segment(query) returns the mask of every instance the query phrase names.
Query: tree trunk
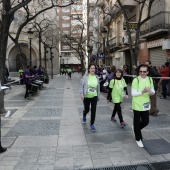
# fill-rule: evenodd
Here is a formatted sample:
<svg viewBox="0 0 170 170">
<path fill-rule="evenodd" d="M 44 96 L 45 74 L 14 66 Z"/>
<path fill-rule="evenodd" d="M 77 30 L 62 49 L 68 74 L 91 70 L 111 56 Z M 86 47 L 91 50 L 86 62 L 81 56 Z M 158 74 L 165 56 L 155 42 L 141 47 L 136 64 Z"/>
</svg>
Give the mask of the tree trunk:
<svg viewBox="0 0 170 170">
<path fill-rule="evenodd" d="M 23 70 L 26 66 L 23 61 L 23 54 L 21 50 L 20 46 L 18 42 L 18 40 L 14 42 L 17 49 L 20 60 L 21 64 L 23 68 Z"/>
<path fill-rule="evenodd" d="M 2 16 L 2 21 L 0 36 L 1 37 L 0 42 L 0 76 L 1 84 L 4 85 L 4 72 L 6 57 L 6 52 L 8 40 L 8 36 L 10 24 L 11 23 L 10 20 L 11 16 L 3 15 Z M 2 114 L 6 112 L 4 106 L 4 98 L 3 91 L 1 91 L 0 94 L 0 114 Z"/>
<path fill-rule="evenodd" d="M 42 58 L 41 55 L 41 40 L 42 42 L 41 37 L 41 31 L 39 34 L 39 65 L 41 65 L 42 64 L 41 59 Z"/>
</svg>

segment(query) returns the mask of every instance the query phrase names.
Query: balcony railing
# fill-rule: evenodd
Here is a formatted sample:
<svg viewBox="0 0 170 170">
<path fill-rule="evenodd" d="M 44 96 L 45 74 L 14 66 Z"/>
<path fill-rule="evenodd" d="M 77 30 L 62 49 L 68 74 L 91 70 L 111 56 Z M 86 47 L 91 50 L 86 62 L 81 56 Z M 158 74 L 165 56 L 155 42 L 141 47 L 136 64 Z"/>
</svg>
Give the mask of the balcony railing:
<svg viewBox="0 0 170 170">
<path fill-rule="evenodd" d="M 122 36 L 117 36 L 109 40 L 109 44 L 110 48 L 116 47 L 117 46 L 121 46 L 122 44 Z"/>
<path fill-rule="evenodd" d="M 152 17 L 151 19 L 146 22 L 148 23 L 143 24 L 141 27 L 141 35 L 146 35 L 144 34 L 150 33 L 157 30 L 162 29 L 170 29 L 170 12 L 166 12 L 164 11 L 162 12 L 161 12 Z"/>
</svg>

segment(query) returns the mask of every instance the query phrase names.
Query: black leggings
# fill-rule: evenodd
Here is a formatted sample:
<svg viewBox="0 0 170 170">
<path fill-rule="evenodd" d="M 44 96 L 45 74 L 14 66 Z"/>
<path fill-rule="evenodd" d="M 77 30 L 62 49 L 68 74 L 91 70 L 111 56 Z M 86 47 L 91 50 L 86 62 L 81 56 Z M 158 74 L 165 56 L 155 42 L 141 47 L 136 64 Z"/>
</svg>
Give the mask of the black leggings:
<svg viewBox="0 0 170 170">
<path fill-rule="evenodd" d="M 137 141 L 142 140 L 142 135 L 141 130 L 149 124 L 149 111 L 139 111 L 133 110 L 134 114 L 134 122 L 133 120 L 134 129 L 135 137 Z"/>
<path fill-rule="evenodd" d="M 25 96 L 23 97 L 27 98 L 29 96 L 29 92 L 31 85 L 29 83 L 25 83 L 26 87 L 26 89 Z"/>
<path fill-rule="evenodd" d="M 121 124 L 123 122 L 123 118 L 121 109 L 121 105 L 120 104 L 122 103 L 115 103 L 114 109 L 112 115 L 112 117 L 115 117 L 117 111 L 120 122 Z"/>
<path fill-rule="evenodd" d="M 95 121 L 96 112 L 97 100 L 98 97 L 96 96 L 92 98 L 84 98 L 84 107 L 85 109 L 83 113 L 83 116 L 86 116 L 89 111 L 90 103 L 91 105 L 91 120 L 90 124 L 93 125 Z"/>
</svg>

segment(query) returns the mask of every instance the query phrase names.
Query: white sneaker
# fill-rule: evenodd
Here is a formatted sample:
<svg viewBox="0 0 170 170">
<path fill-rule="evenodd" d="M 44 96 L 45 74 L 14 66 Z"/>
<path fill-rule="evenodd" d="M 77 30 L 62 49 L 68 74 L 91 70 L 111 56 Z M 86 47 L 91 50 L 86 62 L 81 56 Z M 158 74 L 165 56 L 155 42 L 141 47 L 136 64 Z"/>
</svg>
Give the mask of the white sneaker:
<svg viewBox="0 0 170 170">
<path fill-rule="evenodd" d="M 141 140 L 137 141 L 136 142 L 138 146 L 139 147 L 143 148 L 144 146 Z"/>
</svg>

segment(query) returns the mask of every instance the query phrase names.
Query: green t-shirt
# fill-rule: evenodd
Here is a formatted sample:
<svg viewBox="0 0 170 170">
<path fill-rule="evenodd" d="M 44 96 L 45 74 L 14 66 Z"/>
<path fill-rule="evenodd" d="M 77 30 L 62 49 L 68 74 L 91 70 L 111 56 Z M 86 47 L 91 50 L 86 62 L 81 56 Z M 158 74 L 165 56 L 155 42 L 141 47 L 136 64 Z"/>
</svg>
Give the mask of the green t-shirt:
<svg viewBox="0 0 170 170">
<path fill-rule="evenodd" d="M 132 99 L 132 109 L 134 110 L 141 111 L 145 111 L 150 110 L 150 97 L 149 93 L 146 93 L 142 94 L 138 96 L 133 96 Z M 142 80 L 139 76 L 133 80 L 132 85 L 132 90 L 138 90 L 136 91 L 141 92 L 145 87 L 149 87 L 153 89 L 154 88 L 153 85 L 153 81 L 151 77 L 150 79 L 147 75 L 146 79 Z"/>
<path fill-rule="evenodd" d="M 97 96 L 97 87 L 98 83 L 97 79 L 95 75 L 88 75 L 88 89 L 86 95 L 87 98 L 92 98 L 96 96 Z"/>
<path fill-rule="evenodd" d="M 113 79 L 110 81 L 109 87 L 112 88 L 112 92 L 111 94 L 113 103 L 119 103 L 123 101 L 124 93 L 124 87 L 127 87 L 127 85 L 124 79 L 122 78 L 121 80 Z"/>
</svg>

